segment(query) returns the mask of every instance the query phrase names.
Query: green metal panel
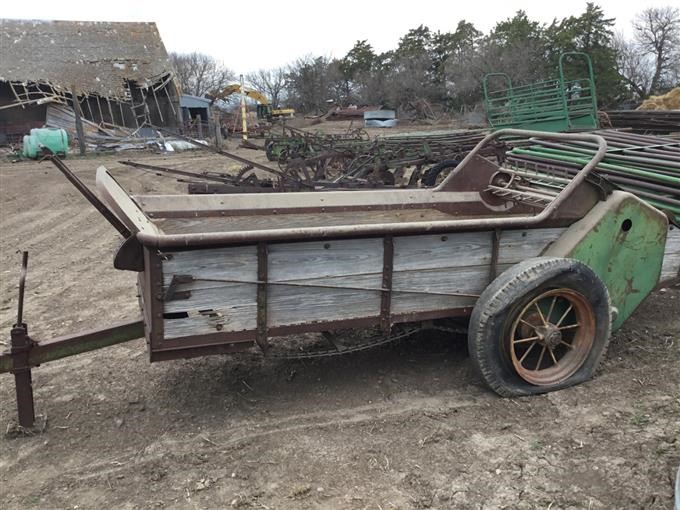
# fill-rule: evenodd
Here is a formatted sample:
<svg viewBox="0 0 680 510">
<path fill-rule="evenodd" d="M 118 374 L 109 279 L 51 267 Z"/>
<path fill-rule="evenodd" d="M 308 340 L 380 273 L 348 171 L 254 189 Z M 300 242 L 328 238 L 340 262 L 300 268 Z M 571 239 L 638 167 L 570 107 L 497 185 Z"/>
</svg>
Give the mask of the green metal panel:
<svg viewBox="0 0 680 510">
<path fill-rule="evenodd" d="M 605 283 L 609 291 L 612 305 L 618 311 L 612 325 L 613 330 L 618 329 L 637 307 L 657 285 L 661 271 L 668 228 L 668 220 L 664 214 L 629 193 L 616 191 L 605 201 L 599 203 L 581 220 L 573 225 L 547 250 L 546 255 L 567 257 L 577 259 L 591 267 Z"/>
<path fill-rule="evenodd" d="M 591 59 L 587 54 L 578 52 L 569 52 L 561 55 L 559 61 L 559 78 L 520 86 L 513 86 L 511 78 L 505 73 L 488 73 L 483 80 L 484 101 L 488 120 L 493 129 L 514 128 L 553 132 L 590 129 L 597 129 L 597 103 Z M 565 57 L 581 59 L 586 63 L 588 73 L 577 78 L 567 77 L 564 69 Z M 500 89 L 491 89 L 490 82 L 501 78 L 504 82 Z"/>
</svg>

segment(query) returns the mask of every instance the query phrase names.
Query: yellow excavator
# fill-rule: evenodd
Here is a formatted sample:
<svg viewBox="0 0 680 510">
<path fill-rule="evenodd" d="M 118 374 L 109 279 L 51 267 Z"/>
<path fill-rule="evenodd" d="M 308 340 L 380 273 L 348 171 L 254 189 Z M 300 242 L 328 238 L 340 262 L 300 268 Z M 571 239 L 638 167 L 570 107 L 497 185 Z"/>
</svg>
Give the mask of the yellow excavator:
<svg viewBox="0 0 680 510">
<path fill-rule="evenodd" d="M 272 108 L 266 96 L 258 91 L 244 87 L 243 91 L 247 97 L 251 98 L 257 102 L 257 118 L 269 121 L 273 119 L 285 117 L 294 117 L 296 111 L 291 108 L 276 109 Z M 212 100 L 220 99 L 224 100 L 229 96 L 235 93 L 241 94 L 241 84 L 234 84 L 227 86 L 221 90 L 211 92 L 205 96 Z"/>
</svg>

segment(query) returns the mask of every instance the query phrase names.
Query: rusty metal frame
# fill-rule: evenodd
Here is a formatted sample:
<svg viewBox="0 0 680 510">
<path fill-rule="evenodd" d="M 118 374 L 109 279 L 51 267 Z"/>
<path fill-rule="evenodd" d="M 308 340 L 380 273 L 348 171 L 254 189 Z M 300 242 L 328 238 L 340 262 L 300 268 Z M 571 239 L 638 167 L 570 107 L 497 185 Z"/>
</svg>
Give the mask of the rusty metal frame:
<svg viewBox="0 0 680 510">
<path fill-rule="evenodd" d="M 223 332 L 218 331 L 212 333 L 167 339 L 163 341 L 160 347 L 150 347 L 150 361 L 154 361 L 194 357 L 189 352 L 196 352 L 197 357 L 211 349 L 230 345 L 228 352 L 237 352 L 249 349 L 257 344 L 258 329 L 250 330 Z M 344 329 L 352 329 L 367 328 L 378 326 L 382 328 L 384 321 L 382 314 L 361 318 L 324 321 L 269 327 L 267 333 L 268 338 L 281 337 L 293 334 L 314 333 Z M 430 311 L 423 311 L 392 314 L 390 318 L 391 325 L 457 317 L 465 317 L 471 314 L 473 305 L 461 307 Z M 161 357 L 157 357 L 157 353 L 163 353 Z"/>
<path fill-rule="evenodd" d="M 19 426 L 27 428 L 33 426 L 35 419 L 35 411 L 33 395 L 31 369 L 43 363 L 144 337 L 144 323 L 141 319 L 136 321 L 119 324 L 103 329 L 68 335 L 38 342 L 32 339 L 28 334 L 26 323 L 17 324 L 11 331 L 11 349 L 0 353 L 0 373 L 10 372 L 14 373 Z"/>
<path fill-rule="evenodd" d="M 498 275 L 498 269 L 499 257 L 500 245 L 501 229 L 497 228 L 491 232 L 492 238 L 492 251 L 491 255 L 490 268 L 489 281 L 492 282 Z"/>
<path fill-rule="evenodd" d="M 56 337 L 48 340 L 36 341 L 26 335 L 31 345 L 27 355 L 25 365 L 29 367 L 35 367 L 41 364 L 77 354 L 114 345 L 131 340 L 144 337 L 144 321 L 140 319 L 115 324 L 105 328 Z M 0 355 L 0 373 L 13 372 L 22 366 L 18 366 L 12 351 L 2 351 Z"/>
<path fill-rule="evenodd" d="M 19 424 L 22 426 L 29 426 L 33 424 L 35 416 L 31 368 L 30 358 L 30 354 L 35 342 L 28 336 L 26 324 L 20 323 L 11 329 L 11 340 L 10 361 L 12 365 L 10 370 L 14 375 Z"/>
<path fill-rule="evenodd" d="M 256 342 L 265 354 L 267 354 L 268 348 L 267 309 L 267 296 L 268 288 L 267 284 L 268 278 L 268 248 L 266 243 L 260 242 L 257 247 L 257 293 L 256 297 L 257 305 L 257 327 Z"/>
<path fill-rule="evenodd" d="M 149 353 L 164 348 L 164 323 L 163 314 L 164 310 L 163 275 L 162 259 L 160 254 L 156 251 L 148 249 L 144 249 L 144 263 L 145 267 L 144 276 L 144 296 L 149 310 L 148 319 L 150 320 L 147 326 L 147 339 L 149 343 Z"/>
<path fill-rule="evenodd" d="M 50 160 L 74 186 L 121 235 L 126 239 L 132 236 L 132 232 L 127 227 L 80 179 L 48 148 L 44 147 L 43 150 L 45 158 Z"/>
<path fill-rule="evenodd" d="M 393 276 L 394 254 L 394 247 L 393 236 L 388 235 L 383 238 L 383 257 L 382 280 L 381 305 L 381 328 L 384 334 L 387 335 L 391 332 L 391 304 Z"/>
</svg>

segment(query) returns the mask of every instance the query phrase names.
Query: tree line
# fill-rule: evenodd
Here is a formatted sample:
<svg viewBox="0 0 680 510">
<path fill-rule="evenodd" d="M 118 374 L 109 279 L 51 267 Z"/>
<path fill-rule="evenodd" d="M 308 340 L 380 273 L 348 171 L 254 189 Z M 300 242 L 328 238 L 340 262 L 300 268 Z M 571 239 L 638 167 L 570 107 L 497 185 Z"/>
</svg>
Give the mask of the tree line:
<svg viewBox="0 0 680 510">
<path fill-rule="evenodd" d="M 434 31 L 423 25 L 410 30 L 400 38 L 397 47 L 384 53 L 377 53 L 368 40 L 359 40 L 343 58 L 308 55 L 280 68 L 259 70 L 246 76 L 247 83 L 269 97 L 274 108 L 284 105 L 306 113 L 322 113 L 330 105 L 370 104 L 419 113 L 433 106 L 441 110 L 462 111 L 480 103 L 483 97 L 481 82 L 485 74 L 495 72 L 508 74 L 515 86 L 557 77 L 558 56 L 567 52 L 585 52 L 591 56 L 600 107 L 615 107 L 625 101 L 637 101 L 680 85 L 680 9 L 673 7 L 657 7 L 645 9 L 637 15 L 632 27 L 632 39 L 614 31 L 615 19 L 606 17 L 601 7 L 588 2 L 585 12 L 546 24 L 531 20 L 524 10 L 517 11 L 513 17 L 499 22 L 485 35 L 467 20 L 460 20 L 453 32 Z M 235 74 L 208 56 L 196 53 L 187 55 L 171 54 L 182 89 L 187 93 L 200 96 L 234 81 Z M 565 73 L 585 76 L 585 68 L 575 62 L 568 62 Z"/>
</svg>

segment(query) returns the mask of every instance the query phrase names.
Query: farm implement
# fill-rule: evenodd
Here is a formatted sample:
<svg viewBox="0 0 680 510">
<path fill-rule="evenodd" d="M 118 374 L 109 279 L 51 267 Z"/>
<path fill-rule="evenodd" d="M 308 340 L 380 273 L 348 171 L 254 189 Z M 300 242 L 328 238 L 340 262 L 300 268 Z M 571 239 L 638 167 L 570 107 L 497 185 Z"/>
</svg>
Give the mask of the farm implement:
<svg viewBox="0 0 680 510">
<path fill-rule="evenodd" d="M 425 328 L 450 328 L 454 318 L 469 318 L 468 341 L 472 364 L 483 381 L 500 396 L 528 395 L 558 390 L 590 379 L 604 354 L 612 331 L 619 328 L 656 286 L 677 280 L 680 275 L 680 231 L 669 224 L 669 216 L 629 192 L 614 188 L 595 171 L 609 157 L 607 139 L 595 134 L 557 134 L 508 129 L 486 135 L 435 187 L 208 195 L 129 195 L 103 166 L 97 169 L 98 198 L 56 157 L 49 158 L 124 238 L 112 262 L 116 269 L 137 273 L 141 316 L 127 323 L 95 331 L 41 341 L 31 338 L 23 319 L 26 255 L 23 262 L 17 323 L 12 330 L 10 349 L 0 355 L 0 371 L 15 374 L 20 426 L 29 427 L 35 422 L 30 370 L 42 363 L 145 336 L 150 362 L 260 349 L 266 357 L 281 355 L 278 338 L 316 332 L 328 339 L 329 348 L 300 356 L 343 354 L 383 344 Z M 530 171 L 513 161 L 496 162 L 483 155 L 502 142 L 522 139 L 524 151 L 560 143 L 585 149 L 570 165 L 548 165 Z M 333 332 L 350 329 L 372 331 L 367 340 L 348 347 Z"/>
</svg>

